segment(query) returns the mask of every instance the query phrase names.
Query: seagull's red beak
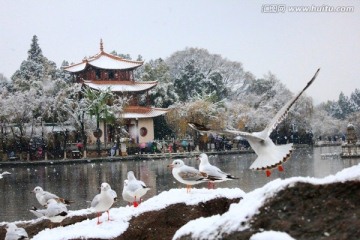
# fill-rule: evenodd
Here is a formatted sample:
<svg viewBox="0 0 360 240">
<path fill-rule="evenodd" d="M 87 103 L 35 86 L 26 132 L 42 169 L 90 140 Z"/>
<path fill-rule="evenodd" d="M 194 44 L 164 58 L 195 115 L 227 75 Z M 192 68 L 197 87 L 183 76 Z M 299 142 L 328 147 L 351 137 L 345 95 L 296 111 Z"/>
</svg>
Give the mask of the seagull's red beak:
<svg viewBox="0 0 360 240">
<path fill-rule="evenodd" d="M 173 168 L 175 166 L 173 164 L 169 164 L 167 167 Z"/>
</svg>

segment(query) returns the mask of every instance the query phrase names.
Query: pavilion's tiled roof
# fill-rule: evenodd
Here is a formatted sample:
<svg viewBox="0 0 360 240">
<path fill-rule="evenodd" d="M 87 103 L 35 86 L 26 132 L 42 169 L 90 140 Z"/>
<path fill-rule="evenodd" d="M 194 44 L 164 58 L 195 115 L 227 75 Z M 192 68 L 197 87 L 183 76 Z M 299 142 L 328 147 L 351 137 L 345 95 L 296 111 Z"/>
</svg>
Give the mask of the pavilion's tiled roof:
<svg viewBox="0 0 360 240">
<path fill-rule="evenodd" d="M 114 55 L 107 53 L 102 50 L 100 52 L 94 56 L 87 58 L 83 59 L 83 61 L 79 63 L 64 67 L 64 71 L 65 70 L 72 73 L 79 72 L 83 70 L 89 65 L 102 69 L 107 69 L 120 70 L 133 69 L 138 67 L 142 65 L 144 61 L 136 61 L 130 60 Z"/>
<path fill-rule="evenodd" d="M 98 90 L 103 91 L 109 88 L 113 92 L 136 92 L 143 91 L 151 89 L 156 86 L 158 82 L 156 81 L 148 81 L 144 82 L 134 81 L 106 81 L 102 80 L 98 81 L 84 80 L 83 83 L 87 86 L 94 89 Z"/>
<path fill-rule="evenodd" d="M 159 108 L 146 107 L 138 106 L 129 106 L 124 109 L 124 113 L 122 114 L 122 118 L 127 119 L 146 118 L 151 118 L 159 116 L 165 114 L 169 111 L 169 109 Z"/>
</svg>

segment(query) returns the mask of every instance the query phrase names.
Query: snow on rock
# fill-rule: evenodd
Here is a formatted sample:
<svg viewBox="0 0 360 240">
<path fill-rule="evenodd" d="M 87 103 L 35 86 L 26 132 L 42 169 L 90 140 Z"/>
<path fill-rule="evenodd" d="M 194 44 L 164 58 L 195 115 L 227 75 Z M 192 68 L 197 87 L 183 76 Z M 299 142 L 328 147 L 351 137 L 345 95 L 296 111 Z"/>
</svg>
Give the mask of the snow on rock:
<svg viewBox="0 0 360 240">
<path fill-rule="evenodd" d="M 285 188 L 293 186 L 295 183 L 299 182 L 308 183 L 316 185 L 321 184 L 327 184 L 337 182 L 342 182 L 354 180 L 360 180 L 360 164 L 355 166 L 345 169 L 335 175 L 331 175 L 321 179 L 309 177 L 294 177 L 282 180 L 278 179 L 270 182 L 261 188 L 255 190 L 246 194 L 242 200 L 237 204 L 231 204 L 229 211 L 220 216 L 218 215 L 206 218 L 200 218 L 189 222 L 179 229 L 174 235 L 173 239 L 179 239 L 180 237 L 189 235 L 194 239 L 218 239 L 224 234 L 228 234 L 237 231 L 241 231 L 246 229 L 249 227 L 248 220 L 258 213 L 258 209 L 264 204 L 266 200 Z"/>
<path fill-rule="evenodd" d="M 296 240 L 287 234 L 287 233 L 275 231 L 264 231 L 264 232 L 253 234 L 249 240 L 267 240 L 271 239 L 282 240 Z"/>
<path fill-rule="evenodd" d="M 98 226 L 96 218 L 84 221 L 67 226 L 50 229 L 45 229 L 32 238 L 34 240 L 46 240 L 50 239 L 54 240 L 59 239 L 89 238 L 106 239 L 113 238 L 122 234 L 128 228 L 130 219 L 143 213 L 149 211 L 154 211 L 162 209 L 170 205 L 178 203 L 184 203 L 188 205 L 195 205 L 201 202 L 205 202 L 217 198 L 223 197 L 231 199 L 243 197 L 246 193 L 239 189 L 220 188 L 218 189 L 192 189 L 190 193 L 186 193 L 186 189 L 172 189 L 168 191 L 165 191 L 156 196 L 145 201 L 136 208 L 129 206 L 110 209 L 110 217 L 111 221 L 107 221 L 107 213 L 103 213 L 100 219 L 104 222 Z M 90 212 L 90 210 L 78 210 L 82 213 L 86 211 Z M 77 214 L 73 212 L 70 214 Z"/>
</svg>

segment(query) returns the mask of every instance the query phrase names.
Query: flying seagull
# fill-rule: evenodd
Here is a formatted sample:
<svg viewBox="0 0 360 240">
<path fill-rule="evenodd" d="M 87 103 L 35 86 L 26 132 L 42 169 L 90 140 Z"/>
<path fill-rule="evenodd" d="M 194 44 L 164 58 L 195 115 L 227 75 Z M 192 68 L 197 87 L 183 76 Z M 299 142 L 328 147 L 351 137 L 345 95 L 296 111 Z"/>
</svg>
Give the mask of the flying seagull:
<svg viewBox="0 0 360 240">
<path fill-rule="evenodd" d="M 276 168 L 277 167 L 279 171 L 283 171 L 282 163 L 288 160 L 292 151 L 292 144 L 279 145 L 275 145 L 273 141 L 270 139 L 270 135 L 275 128 L 283 121 L 289 112 L 290 109 L 294 104 L 300 97 L 304 92 L 314 81 L 319 73 L 320 69 L 318 69 L 315 74 L 312 78 L 303 89 L 282 107 L 275 116 L 268 124 L 264 130 L 260 132 L 254 132 L 252 133 L 235 130 L 229 130 L 215 131 L 205 127 L 205 126 L 190 122 L 188 125 L 192 128 L 202 133 L 210 133 L 231 134 L 245 138 L 249 143 L 252 148 L 258 156 L 257 158 L 250 167 L 250 169 L 257 170 L 265 170 L 267 176 L 269 177 L 271 173 L 270 169 Z"/>
</svg>

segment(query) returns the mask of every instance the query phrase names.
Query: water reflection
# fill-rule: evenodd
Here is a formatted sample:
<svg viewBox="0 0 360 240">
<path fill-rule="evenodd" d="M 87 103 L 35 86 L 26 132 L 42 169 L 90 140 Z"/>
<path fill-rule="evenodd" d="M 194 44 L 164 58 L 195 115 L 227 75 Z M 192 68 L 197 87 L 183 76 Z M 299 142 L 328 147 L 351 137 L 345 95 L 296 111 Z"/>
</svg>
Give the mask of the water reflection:
<svg viewBox="0 0 360 240">
<path fill-rule="evenodd" d="M 76 202 L 69 207 L 70 211 L 89 207 L 91 199 L 98 193 L 98 188 L 102 182 L 108 182 L 117 193 L 120 198 L 115 207 L 127 205 L 121 198 L 123 183 L 128 171 L 133 170 L 136 177 L 149 185 L 152 189 L 144 196 L 145 200 L 161 192 L 174 188 L 185 187 L 173 178 L 170 170 L 167 166 L 174 160 L 168 158 L 163 160 L 134 161 L 57 165 L 5 168 L 0 169 L 0 172 L 7 171 L 13 173 L 0 180 L 1 195 L 0 200 L 0 221 L 13 221 L 35 219 L 29 210 L 32 206 L 39 206 L 34 194 L 29 192 L 37 186 L 41 186 L 46 190 Z M 246 192 L 262 186 L 272 180 L 278 178 L 285 178 L 295 176 L 323 177 L 335 173 L 344 168 L 360 163 L 360 159 L 337 159 L 331 158 L 321 159 L 321 154 L 340 152 L 340 147 L 325 147 L 321 148 L 300 148 L 295 150 L 290 160 L 284 164 L 284 172 L 273 171 L 268 179 L 263 172 L 249 170 L 249 167 L 256 157 L 255 154 L 221 155 L 209 156 L 210 162 L 225 171 L 237 176 L 238 180 L 229 181 L 217 184 L 216 187 L 240 188 Z M 184 158 L 184 162 L 188 165 L 197 167 L 199 163 L 195 158 Z M 205 183 L 196 187 L 206 187 Z"/>
</svg>

